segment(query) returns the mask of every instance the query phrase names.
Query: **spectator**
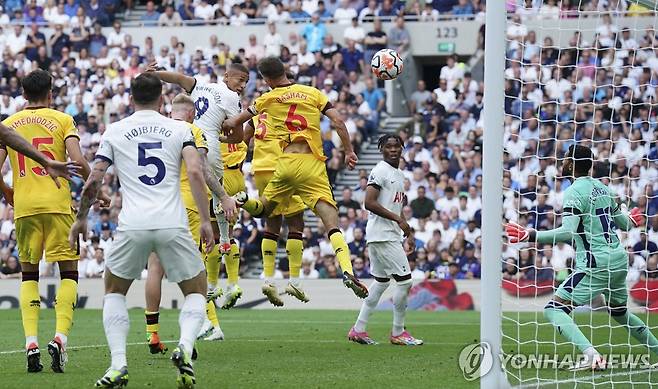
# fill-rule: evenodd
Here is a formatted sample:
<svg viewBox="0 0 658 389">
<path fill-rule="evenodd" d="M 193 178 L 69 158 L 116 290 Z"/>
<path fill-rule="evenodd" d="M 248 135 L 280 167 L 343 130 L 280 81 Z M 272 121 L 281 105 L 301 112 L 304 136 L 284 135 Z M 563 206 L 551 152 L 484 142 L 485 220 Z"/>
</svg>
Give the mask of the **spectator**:
<svg viewBox="0 0 658 389">
<path fill-rule="evenodd" d="M 89 0 L 89 2 L 84 9 L 86 14 L 92 21 L 100 23 L 103 26 L 110 26 L 110 17 L 106 12 L 104 7 L 100 4 L 99 0 Z"/>
<path fill-rule="evenodd" d="M 99 247 L 94 250 L 93 256 L 93 260 L 87 264 L 87 268 L 86 277 L 89 278 L 102 278 L 104 273 L 105 268 L 104 255 L 104 249 Z"/>
<path fill-rule="evenodd" d="M 472 16 L 475 12 L 470 0 L 458 0 L 458 4 L 452 7 L 452 14 L 458 16 Z"/>
<path fill-rule="evenodd" d="M 355 8 L 350 6 L 349 0 L 341 0 L 339 6 L 334 13 L 334 19 L 338 25 L 346 25 L 350 24 L 352 20 L 358 16 Z"/>
<path fill-rule="evenodd" d="M 107 46 L 109 49 L 108 55 L 112 57 L 118 57 L 120 53 L 121 48 L 125 40 L 125 33 L 121 31 L 122 26 L 120 21 L 115 21 L 113 25 L 113 31 L 110 32 L 107 38 Z"/>
<path fill-rule="evenodd" d="M 268 22 L 268 34 L 264 38 L 264 43 L 265 49 L 264 56 L 272 56 L 279 57 L 281 54 L 281 49 L 283 45 L 283 40 L 280 34 L 276 30 L 276 25 L 272 22 Z"/>
<path fill-rule="evenodd" d="M 310 17 L 312 16 L 302 9 L 302 4 L 300 0 L 294 0 L 292 3 L 290 14 L 290 18 L 294 20 L 305 19 L 312 18 Z"/>
<path fill-rule="evenodd" d="M 348 246 L 351 254 L 357 256 L 355 257 L 364 258 L 364 254 L 366 249 L 366 241 L 364 231 L 362 228 L 355 228 L 353 232 L 353 238 L 352 242 L 350 242 Z"/>
<path fill-rule="evenodd" d="M 61 59 L 64 48 L 69 48 L 70 44 L 70 40 L 69 35 L 63 32 L 63 25 L 56 25 L 54 32 L 49 39 L 49 46 L 51 47 L 52 55 L 52 60 L 58 61 Z"/>
<path fill-rule="evenodd" d="M 64 11 L 67 16 L 71 19 L 73 19 L 77 14 L 80 7 L 78 1 L 74 0 L 66 0 L 66 3 L 64 7 Z"/>
<path fill-rule="evenodd" d="M 207 0 L 201 0 L 194 9 L 194 15 L 195 19 L 197 19 L 205 21 L 209 21 L 215 18 L 215 8 L 209 4 Z"/>
<path fill-rule="evenodd" d="M 347 187 L 343 189 L 342 195 L 342 199 L 336 203 L 339 211 L 339 216 L 342 217 L 347 215 L 349 209 L 357 210 L 361 210 L 361 205 L 356 201 L 352 197 L 352 190 Z"/>
<path fill-rule="evenodd" d="M 378 13 L 378 8 L 376 0 L 368 0 L 367 6 L 360 11 L 358 18 L 360 23 L 367 22 L 372 22 L 376 17 Z"/>
<path fill-rule="evenodd" d="M 177 13 L 172 5 L 167 5 L 164 12 L 159 16 L 158 23 L 159 26 L 168 26 L 166 27 L 175 26 L 180 26 L 182 23 L 182 19 L 179 13 Z"/>
<path fill-rule="evenodd" d="M 464 77 L 464 71 L 463 67 L 457 65 L 456 60 L 456 56 L 452 55 L 447 58 L 446 65 L 441 68 L 440 77 L 441 80 L 447 80 L 447 89 L 453 90 L 460 85 L 462 80 Z"/>
<path fill-rule="evenodd" d="M 404 24 L 404 17 L 398 16 L 395 20 L 395 26 L 390 29 L 388 35 L 388 44 L 394 48 L 400 56 L 404 57 L 409 47 L 411 39 L 410 35 Z M 383 4 L 390 3 L 390 0 L 385 0 Z"/>
<path fill-rule="evenodd" d="M 419 80 L 417 83 L 417 90 L 412 93 L 409 100 L 409 109 L 410 113 L 414 113 L 421 109 L 426 101 L 431 98 L 431 92 L 426 90 L 426 84 L 424 80 Z"/>
<path fill-rule="evenodd" d="M 157 25 L 160 17 L 160 13 L 156 10 L 154 2 L 150 0 L 146 4 L 146 12 L 141 16 L 142 25 L 147 26 L 153 26 Z"/>
<path fill-rule="evenodd" d="M 12 254 L 2 265 L 0 269 L 0 278 L 5 279 L 17 279 L 21 277 L 21 269 L 20 264 L 17 257 Z"/>
<path fill-rule="evenodd" d="M 388 39 L 386 33 L 382 31 L 382 24 L 380 19 L 374 19 L 373 30 L 367 33 L 364 41 L 365 47 L 364 56 L 364 60 L 366 63 L 370 63 L 372 58 L 376 52 L 380 50 L 385 48 L 388 43 Z"/>
<path fill-rule="evenodd" d="M 233 26 L 242 26 L 247 24 L 248 18 L 247 14 L 243 12 L 242 8 L 237 4 L 236 3 L 233 7 L 233 13 L 230 17 L 230 24 Z"/>
<path fill-rule="evenodd" d="M 299 279 L 316 279 L 320 278 L 320 274 L 319 273 L 316 269 L 312 267 L 312 262 L 307 260 L 302 261 L 302 266 Z"/>
<path fill-rule="evenodd" d="M 358 18 L 352 18 L 351 25 L 344 30 L 343 36 L 346 43 L 349 40 L 355 41 L 357 49 L 362 51 L 363 49 L 362 45 L 366 36 L 365 30 L 359 25 Z"/>
<path fill-rule="evenodd" d="M 327 33 L 326 27 L 323 22 L 321 22 L 319 14 L 316 13 L 311 16 L 311 22 L 305 25 L 302 30 L 300 35 L 306 39 L 308 47 L 308 50 L 314 53 L 321 50 L 324 38 Z"/>
<path fill-rule="evenodd" d="M 192 0 L 183 0 L 183 1 L 179 6 L 177 10 L 178 13 L 181 19 L 187 21 L 196 19 L 195 18 L 195 9 L 192 3 Z"/>
<path fill-rule="evenodd" d="M 353 271 L 355 276 L 360 279 L 367 279 L 372 277 L 369 271 L 365 265 L 365 262 L 363 258 L 355 257 L 353 254 L 352 258 L 353 262 Z"/>
<path fill-rule="evenodd" d="M 248 58 L 255 57 L 258 61 L 265 56 L 265 51 L 264 46 L 258 44 L 257 40 L 256 35 L 252 34 L 249 37 L 249 42 L 245 49 L 245 57 Z"/>
<path fill-rule="evenodd" d="M 434 201 L 426 197 L 426 190 L 424 186 L 419 186 L 417 190 L 417 197 L 411 201 L 409 205 L 413 211 L 413 215 L 415 218 L 424 219 L 430 216 L 435 207 Z"/>
<path fill-rule="evenodd" d="M 373 112 L 373 120 L 376 126 L 379 122 L 379 113 L 384 110 L 385 102 L 385 97 L 383 92 L 378 88 L 376 88 L 375 81 L 371 78 L 367 78 L 365 82 L 366 89 L 362 93 L 364 99 L 368 104 L 370 108 Z"/>
</svg>

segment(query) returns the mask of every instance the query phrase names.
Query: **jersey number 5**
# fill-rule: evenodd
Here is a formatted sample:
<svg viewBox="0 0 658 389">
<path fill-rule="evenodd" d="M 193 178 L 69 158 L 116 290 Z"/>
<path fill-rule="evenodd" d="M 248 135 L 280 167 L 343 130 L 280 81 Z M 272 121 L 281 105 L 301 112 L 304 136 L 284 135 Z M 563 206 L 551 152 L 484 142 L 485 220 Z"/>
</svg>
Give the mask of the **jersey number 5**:
<svg viewBox="0 0 658 389">
<path fill-rule="evenodd" d="M 285 122 L 286 126 L 290 132 L 297 132 L 305 130 L 308 126 L 307 119 L 303 116 L 295 113 L 297 108 L 297 104 L 291 104 Z"/>
<path fill-rule="evenodd" d="M 32 144 L 35 148 L 39 149 L 39 146 L 43 144 L 53 144 L 53 137 L 37 137 L 32 139 Z M 26 177 L 26 165 L 25 156 L 19 153 L 17 153 L 18 164 L 19 168 L 19 177 Z M 31 169 L 33 173 L 40 176 L 44 176 L 48 175 L 46 171 L 42 166 L 36 166 Z M 54 155 L 51 152 L 43 150 L 39 150 L 41 152 L 49 158 L 53 160 L 55 159 Z"/>
<path fill-rule="evenodd" d="M 162 142 L 150 142 L 146 143 L 138 143 L 138 166 L 148 166 L 153 165 L 156 169 L 156 175 L 151 177 L 145 174 L 138 177 L 141 182 L 147 185 L 151 186 L 159 184 L 164 179 L 166 172 L 166 168 L 163 162 L 160 158 L 153 156 L 146 157 L 146 151 L 152 149 L 162 149 Z"/>
</svg>

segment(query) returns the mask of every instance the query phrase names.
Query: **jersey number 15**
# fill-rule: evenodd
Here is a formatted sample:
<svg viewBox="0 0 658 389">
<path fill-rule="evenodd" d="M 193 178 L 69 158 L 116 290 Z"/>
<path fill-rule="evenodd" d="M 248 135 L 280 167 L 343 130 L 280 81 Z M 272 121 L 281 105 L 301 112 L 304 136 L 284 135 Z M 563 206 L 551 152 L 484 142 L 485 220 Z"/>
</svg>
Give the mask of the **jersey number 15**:
<svg viewBox="0 0 658 389">
<path fill-rule="evenodd" d="M 35 148 L 39 149 L 39 146 L 42 145 L 53 144 L 53 137 L 37 137 L 32 139 L 32 144 Z M 24 154 L 17 153 L 18 164 L 19 170 L 19 177 L 25 177 L 27 173 L 26 168 L 26 163 Z M 44 176 L 49 175 L 44 168 L 40 166 L 36 166 L 31 169 L 33 173 L 39 176 Z M 44 150 L 38 150 L 49 158 L 53 160 L 55 159 L 54 155 L 51 152 Z"/>
</svg>

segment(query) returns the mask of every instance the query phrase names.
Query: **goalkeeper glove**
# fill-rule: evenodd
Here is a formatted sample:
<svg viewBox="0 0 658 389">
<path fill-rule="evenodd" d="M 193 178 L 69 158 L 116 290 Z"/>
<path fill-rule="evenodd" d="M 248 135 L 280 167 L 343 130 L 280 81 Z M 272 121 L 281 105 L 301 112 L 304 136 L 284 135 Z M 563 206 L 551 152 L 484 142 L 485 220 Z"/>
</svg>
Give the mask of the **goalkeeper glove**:
<svg viewBox="0 0 658 389">
<path fill-rule="evenodd" d="M 530 235 L 530 231 L 518 224 L 513 222 L 509 222 L 511 223 L 506 224 L 505 228 L 506 234 L 510 243 L 518 243 L 528 241 Z"/>
<path fill-rule="evenodd" d="M 639 208 L 635 206 L 631 211 L 630 210 L 629 217 L 633 224 L 637 227 L 643 224 L 644 218 Z"/>
</svg>

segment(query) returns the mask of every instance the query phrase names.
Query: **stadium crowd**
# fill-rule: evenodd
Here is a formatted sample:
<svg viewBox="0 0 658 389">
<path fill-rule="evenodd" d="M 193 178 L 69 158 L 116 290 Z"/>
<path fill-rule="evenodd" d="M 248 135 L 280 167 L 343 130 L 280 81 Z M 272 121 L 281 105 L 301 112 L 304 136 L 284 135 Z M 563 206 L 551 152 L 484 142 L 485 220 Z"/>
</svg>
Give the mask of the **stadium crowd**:
<svg viewBox="0 0 658 389">
<path fill-rule="evenodd" d="M 368 2 L 331 1 L 261 2 L 194 1 L 147 3 L 144 25 L 176 25 L 182 20 L 196 19 L 241 25 L 258 16 L 269 21 L 260 37 L 251 35 L 247 47 L 234 47 L 215 36 L 197 50 L 198 42 L 182 42 L 173 35 L 168 46 L 155 48 L 151 38 L 135 43 L 110 10 L 129 10 L 133 3 L 101 0 L 57 2 L 5 0 L 0 18 L 0 92 L 0 117 L 4 119 L 24 106 L 18 79 L 35 67 L 50 70 L 54 77 L 53 105 L 76 118 L 85 157 L 92 160 L 107 125 L 130 115 L 129 80 L 151 63 L 210 82 L 222 77 L 226 64 L 236 61 L 248 65 L 251 77 L 244 95 L 243 106 L 268 89 L 254 70 L 257 60 L 270 54 L 281 57 L 297 81 L 324 91 L 343 116 L 357 151 L 363 142 L 377 137 L 387 98 L 367 67 L 373 52 L 388 46 L 403 53 L 409 49 L 410 39 L 402 15 L 417 14 L 422 21 L 449 14 L 459 17 L 481 13 L 485 2 L 465 0 L 436 0 L 429 2 Z M 623 236 L 629 248 L 630 277 L 658 277 L 658 222 L 656 126 L 655 97 L 658 46 L 654 29 L 647 29 L 642 39 L 634 39 L 628 30 L 605 17 L 595 41 L 586 42 L 576 33 L 568 49 L 554 48 L 550 39 L 538 43 L 535 32 L 512 22 L 508 30 L 508 63 L 506 73 L 505 218 L 541 229 L 559 225 L 560 199 L 569 182 L 558 178 L 559 158 L 574 139 L 593 145 L 597 159 L 596 172 L 628 203 L 641 206 L 649 216 L 648 227 Z M 481 259 L 482 128 L 483 82 L 474 79 L 461 58 L 449 57 L 438 76 L 438 87 L 430 91 L 422 79 L 408 99 L 411 121 L 400 133 L 406 145 L 403 166 L 408 204 L 403 211 L 414 231 L 416 250 L 410 257 L 413 278 L 479 278 Z M 91 238 L 81 250 L 80 276 L 102 278 L 104 255 L 113 238 L 122 201 L 115 175 L 108 173 L 103 190 L 114 199 L 109 210 L 95 205 L 90 214 Z M 533 280 L 564 279 L 574 254 L 571 245 L 520 250 L 505 246 L 504 277 Z M 368 278 L 368 256 L 364 234 L 367 217 L 363 204 L 369 171 L 361 171 L 358 187 L 343 189 L 339 203 L 340 223 L 353 256 L 354 272 L 360 278 Z M 333 278 L 341 276 L 330 245 L 321 225 L 317 229 L 305 228 L 302 278 Z M 3 201 L 0 211 L 0 277 L 17 277 L 19 273 L 12 209 Z M 244 212 L 234 230 L 245 263 L 259 256 L 262 225 Z M 323 125 L 328 172 L 333 185 L 342 167 L 340 142 L 326 120 Z M 556 5 L 562 7 L 576 2 L 548 0 L 541 1 L 507 1 L 514 22 Z M 628 5 L 622 0 L 578 2 L 583 6 L 615 10 Z M 277 32 L 277 23 L 299 19 L 300 30 L 285 37 Z M 329 35 L 323 26 L 330 21 L 347 25 L 343 37 Z M 169 85 L 166 90 L 164 111 L 179 90 Z M 77 199 L 83 183 L 79 180 L 71 185 L 72 196 Z M 288 265 L 283 257 L 276 273 L 285 277 Z M 380 18 L 392 18 L 393 26 L 384 32 Z M 5 181 L 12 182 L 8 163 L 1 168 Z M 41 30 L 44 23 L 55 27 L 48 38 Z M 374 31 L 365 33 L 362 23 L 374 23 Z M 55 271 L 44 264 L 41 272 L 47 276 Z M 100 27 L 112 25 L 111 33 L 104 34 Z M 249 171 L 249 156 L 242 170 Z M 250 193 L 255 193 L 247 174 Z"/>
</svg>

